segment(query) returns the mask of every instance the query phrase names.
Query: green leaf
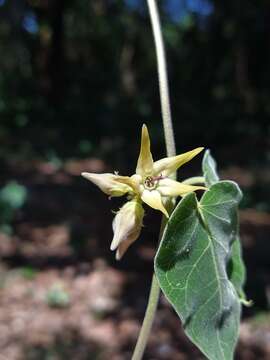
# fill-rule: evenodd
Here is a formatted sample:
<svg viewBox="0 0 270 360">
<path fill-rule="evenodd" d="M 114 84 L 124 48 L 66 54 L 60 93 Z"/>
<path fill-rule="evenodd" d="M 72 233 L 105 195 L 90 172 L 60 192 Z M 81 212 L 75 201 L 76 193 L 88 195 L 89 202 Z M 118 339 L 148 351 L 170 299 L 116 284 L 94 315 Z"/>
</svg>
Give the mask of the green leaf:
<svg viewBox="0 0 270 360">
<path fill-rule="evenodd" d="M 245 304 L 248 305 L 245 294 L 243 290 L 244 285 L 246 277 L 246 272 L 244 264 L 242 258 L 242 251 L 240 239 L 238 225 L 235 232 L 235 236 L 232 242 L 231 257 L 228 263 L 228 270 L 229 278 L 235 287 L 238 294 Z M 207 150 L 204 155 L 202 166 L 205 179 L 207 187 L 219 182 L 219 178 L 216 167 L 216 162 L 212 156 L 209 149 Z M 238 218 L 236 213 L 235 215 L 236 220 L 238 224 Z"/>
<path fill-rule="evenodd" d="M 246 305 L 251 305 L 249 304 L 251 303 L 246 300 L 246 296 L 244 292 L 243 287 L 245 283 L 246 277 L 246 271 L 244 263 L 242 257 L 242 250 L 239 236 L 237 235 L 234 240 L 232 244 L 231 255 L 231 257 L 228 263 L 228 275 L 230 280 L 233 284 L 242 302 Z"/>
<path fill-rule="evenodd" d="M 209 187 L 215 183 L 219 181 L 219 177 L 217 173 L 216 166 L 216 162 L 213 157 L 212 158 L 209 148 L 207 151 L 206 149 L 203 159 L 202 166 L 205 179 L 205 183 L 207 187 Z"/>
<path fill-rule="evenodd" d="M 240 189 L 235 183 L 228 181 L 222 181 L 215 184 L 205 193 L 199 204 L 194 193 L 189 194 L 183 198 L 174 211 L 168 223 L 155 259 L 155 270 L 161 289 L 176 311 L 183 323 L 184 329 L 189 337 L 210 360 L 227 360 L 232 359 L 238 335 L 241 308 L 236 289 L 237 286 L 243 286 L 236 274 L 240 274 L 239 266 L 237 271 L 231 272 L 232 280 L 228 275 L 228 261 L 230 261 L 232 251 L 237 252 L 234 244 L 238 228 L 237 208 L 242 196 Z M 231 268 L 236 265 L 231 262 Z"/>
</svg>

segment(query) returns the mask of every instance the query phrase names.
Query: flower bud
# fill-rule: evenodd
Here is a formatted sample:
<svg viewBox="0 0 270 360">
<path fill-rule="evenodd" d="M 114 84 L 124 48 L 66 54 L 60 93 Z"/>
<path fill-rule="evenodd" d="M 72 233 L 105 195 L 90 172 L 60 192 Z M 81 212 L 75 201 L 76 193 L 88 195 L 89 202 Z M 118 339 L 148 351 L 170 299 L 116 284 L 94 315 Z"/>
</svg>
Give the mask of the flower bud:
<svg viewBox="0 0 270 360">
<path fill-rule="evenodd" d="M 131 244 L 139 237 L 142 225 L 144 213 L 144 210 L 141 204 L 138 200 L 133 199 L 133 200 L 127 202 L 119 211 L 116 215 L 113 221 L 112 228 L 113 226 L 114 236 L 111 245 L 111 250 L 117 250 L 116 255 L 116 259 L 120 260 Z"/>
<path fill-rule="evenodd" d="M 126 184 L 121 183 L 117 181 L 118 176 L 113 174 L 108 173 L 100 174 L 91 173 L 83 172 L 81 175 L 85 178 L 90 181 L 96 185 L 106 194 L 112 196 L 121 196 L 125 194 L 131 190 L 131 188 Z"/>
</svg>

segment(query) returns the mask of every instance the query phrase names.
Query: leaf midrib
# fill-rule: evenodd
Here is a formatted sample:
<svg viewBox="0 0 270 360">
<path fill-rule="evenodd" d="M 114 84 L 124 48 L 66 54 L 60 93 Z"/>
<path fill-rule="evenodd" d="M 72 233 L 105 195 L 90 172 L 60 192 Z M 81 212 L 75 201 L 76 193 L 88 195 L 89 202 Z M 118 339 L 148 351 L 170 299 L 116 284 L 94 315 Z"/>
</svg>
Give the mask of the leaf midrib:
<svg viewBox="0 0 270 360">
<path fill-rule="evenodd" d="M 215 272 L 217 280 L 218 287 L 219 301 L 219 306 L 221 309 L 223 308 L 222 295 L 220 280 L 217 263 L 215 255 L 215 251 L 213 243 L 214 239 L 212 235 L 208 225 L 205 220 L 201 208 L 200 210 L 200 205 L 198 202 L 198 211 L 205 229 L 208 235 L 210 245 L 210 249 L 213 260 Z M 221 339 L 220 339 L 218 330 L 216 330 L 216 333 L 220 350 L 224 360 L 226 360 L 225 354 L 223 349 L 221 345 Z"/>
</svg>

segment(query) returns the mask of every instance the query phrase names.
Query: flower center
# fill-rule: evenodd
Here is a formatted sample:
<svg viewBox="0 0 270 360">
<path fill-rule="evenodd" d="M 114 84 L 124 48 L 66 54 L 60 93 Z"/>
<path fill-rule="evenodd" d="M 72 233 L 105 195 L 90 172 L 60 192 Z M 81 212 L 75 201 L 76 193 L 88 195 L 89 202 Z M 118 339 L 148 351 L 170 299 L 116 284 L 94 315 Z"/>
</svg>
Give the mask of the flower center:
<svg viewBox="0 0 270 360">
<path fill-rule="evenodd" d="M 160 176 L 147 176 L 144 181 L 144 185 L 148 190 L 152 190 L 156 189 L 156 188 L 158 184 L 159 180 L 163 179 L 162 173 Z"/>
<path fill-rule="evenodd" d="M 151 176 L 149 176 L 145 178 L 144 183 L 145 187 L 150 190 L 154 189 L 156 186 L 155 179 Z"/>
</svg>

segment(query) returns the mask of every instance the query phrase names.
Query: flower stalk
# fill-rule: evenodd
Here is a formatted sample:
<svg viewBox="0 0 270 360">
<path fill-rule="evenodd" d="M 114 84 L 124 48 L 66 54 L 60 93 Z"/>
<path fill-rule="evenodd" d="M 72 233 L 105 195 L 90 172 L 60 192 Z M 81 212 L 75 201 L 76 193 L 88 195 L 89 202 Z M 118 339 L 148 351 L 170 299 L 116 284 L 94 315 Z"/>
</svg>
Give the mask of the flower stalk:
<svg viewBox="0 0 270 360">
<path fill-rule="evenodd" d="M 163 124 L 164 133 L 166 148 L 167 156 L 175 156 L 176 152 L 175 142 L 174 135 L 170 104 L 170 100 L 168 83 L 167 70 L 166 58 L 163 39 L 161 29 L 159 14 L 157 6 L 155 0 L 147 0 L 150 18 L 151 22 L 155 45 L 158 70 L 159 87 L 161 107 Z"/>
<path fill-rule="evenodd" d="M 176 151 L 173 127 L 171 115 L 170 104 L 166 59 L 162 34 L 158 10 L 155 0 L 147 0 L 155 44 L 158 69 L 158 73 L 160 97 L 164 134 L 165 139 L 167 156 L 175 156 Z M 154 273 L 153 274 L 151 288 L 147 307 L 144 319 L 132 358 L 132 360 L 141 360 L 150 334 L 158 303 L 160 294 L 160 288 Z M 163 215 L 160 231 L 160 239 L 161 239 L 167 220 L 165 216 Z M 174 174 L 174 178 L 176 178 L 176 174 Z"/>
<path fill-rule="evenodd" d="M 138 360 L 142 359 L 147 343 L 151 330 L 156 312 L 159 300 L 160 294 L 160 289 L 155 273 L 153 273 L 152 278 L 150 291 L 146 310 L 143 322 L 137 342 L 134 350 L 133 355 L 131 360 Z M 160 241 L 167 222 L 167 218 L 163 215 L 159 235 L 159 241 Z"/>
</svg>

